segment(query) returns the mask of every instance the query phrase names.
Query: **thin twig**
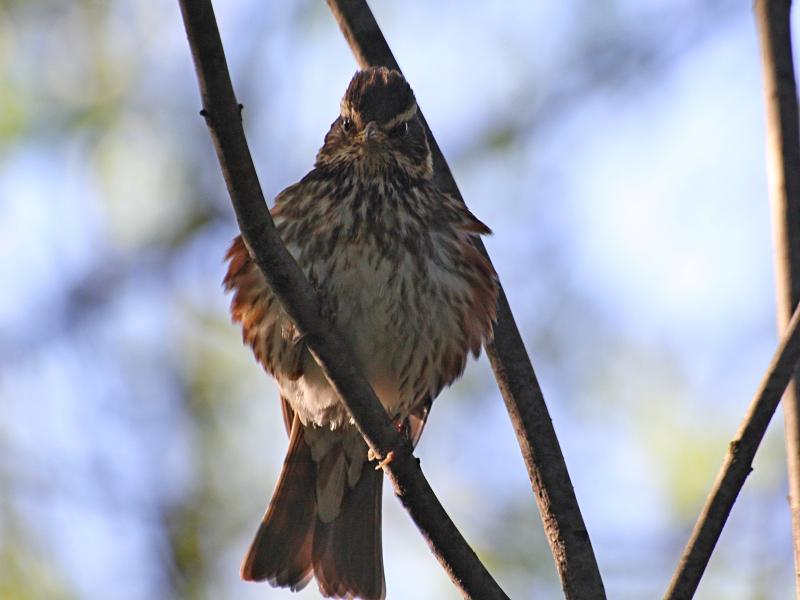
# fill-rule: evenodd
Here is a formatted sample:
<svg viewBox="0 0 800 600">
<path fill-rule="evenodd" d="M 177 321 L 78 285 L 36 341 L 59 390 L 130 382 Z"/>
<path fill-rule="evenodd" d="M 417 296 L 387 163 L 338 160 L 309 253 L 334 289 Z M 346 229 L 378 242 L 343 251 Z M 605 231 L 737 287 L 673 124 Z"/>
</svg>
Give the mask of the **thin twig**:
<svg viewBox="0 0 800 600">
<path fill-rule="evenodd" d="M 501 287 L 493 343 L 487 345 L 486 350 L 512 422 L 539 508 L 544 526 L 562 583 L 566 598 L 598 600 L 606 596 L 588 533 L 582 517 L 561 449 L 541 390 L 504 292 Z M 330 7 L 361 68 L 380 65 L 400 69 L 365 0 L 327 0 Z M 437 185 L 464 202 L 447 163 L 426 121 L 420 113 L 433 154 Z M 477 241 L 478 249 L 488 258 L 483 242 Z"/>
<path fill-rule="evenodd" d="M 265 202 L 246 141 L 219 34 L 210 0 L 179 0 L 185 26 L 195 65 L 206 119 L 244 240 L 279 301 L 303 335 L 309 349 L 342 399 L 368 444 L 380 457 L 394 451 L 394 458 L 386 469 L 396 492 L 447 573 L 465 596 L 471 598 L 507 598 L 453 524 L 434 494 L 408 444 L 396 431 L 364 376 L 355 368 L 351 353 L 329 323 L 321 317 L 315 293 L 297 264 L 286 249 L 275 228 Z"/>
<path fill-rule="evenodd" d="M 740 491 L 752 468 L 752 461 L 775 411 L 800 359 L 800 308 L 794 312 L 785 333 L 761 382 L 760 386 L 734 439 L 730 444 L 727 454 L 681 558 L 664 600 L 687 600 L 693 597 L 721 532 Z"/>
<path fill-rule="evenodd" d="M 798 105 L 792 54 L 790 23 L 791 0 L 758 0 L 755 4 L 756 20 L 760 39 L 764 84 L 766 112 L 768 176 L 773 219 L 773 234 L 775 251 L 777 298 L 777 316 L 779 332 L 784 330 L 793 310 L 800 300 L 800 126 L 798 122 Z M 796 595 L 800 599 L 800 381 L 796 375 L 788 387 L 783 399 L 787 459 L 789 498 L 792 522 Z"/>
</svg>

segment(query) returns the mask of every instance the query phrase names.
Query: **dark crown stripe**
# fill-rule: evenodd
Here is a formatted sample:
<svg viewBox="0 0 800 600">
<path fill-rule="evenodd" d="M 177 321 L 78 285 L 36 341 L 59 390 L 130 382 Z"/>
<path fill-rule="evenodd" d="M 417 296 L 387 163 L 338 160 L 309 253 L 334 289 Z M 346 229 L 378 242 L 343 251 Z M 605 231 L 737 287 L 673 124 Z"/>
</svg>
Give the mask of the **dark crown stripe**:
<svg viewBox="0 0 800 600">
<path fill-rule="evenodd" d="M 343 99 L 343 107 L 360 116 L 363 122 L 376 121 L 381 124 L 385 124 L 404 114 L 411 115 L 416 104 L 415 98 L 410 86 L 398 71 L 382 67 L 373 67 L 356 73 L 350 83 Z"/>
</svg>

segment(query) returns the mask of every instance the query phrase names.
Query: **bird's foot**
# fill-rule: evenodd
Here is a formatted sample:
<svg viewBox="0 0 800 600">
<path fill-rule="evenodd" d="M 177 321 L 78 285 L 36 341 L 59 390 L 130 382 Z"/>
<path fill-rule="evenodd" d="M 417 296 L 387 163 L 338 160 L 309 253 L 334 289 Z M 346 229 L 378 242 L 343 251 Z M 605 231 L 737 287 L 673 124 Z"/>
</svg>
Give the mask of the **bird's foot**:
<svg viewBox="0 0 800 600">
<path fill-rule="evenodd" d="M 368 448 L 368 461 L 378 461 L 375 470 L 385 469 L 391 463 L 395 456 L 394 450 L 389 451 L 385 457 L 382 457 L 371 448 Z M 397 432 L 401 435 L 408 436 L 408 424 L 407 419 L 402 419 L 398 417 L 398 418 L 392 420 L 392 425 Z"/>
<path fill-rule="evenodd" d="M 379 461 L 374 470 L 379 470 L 384 469 L 391 463 L 394 458 L 394 451 L 390 451 L 383 459 Z"/>
<path fill-rule="evenodd" d="M 388 452 L 386 456 L 382 458 L 380 455 L 375 452 L 370 448 L 368 451 L 368 461 L 377 460 L 378 462 L 376 466 L 375 465 L 375 470 L 379 470 L 384 469 L 391 463 L 395 455 L 393 450 Z"/>
</svg>

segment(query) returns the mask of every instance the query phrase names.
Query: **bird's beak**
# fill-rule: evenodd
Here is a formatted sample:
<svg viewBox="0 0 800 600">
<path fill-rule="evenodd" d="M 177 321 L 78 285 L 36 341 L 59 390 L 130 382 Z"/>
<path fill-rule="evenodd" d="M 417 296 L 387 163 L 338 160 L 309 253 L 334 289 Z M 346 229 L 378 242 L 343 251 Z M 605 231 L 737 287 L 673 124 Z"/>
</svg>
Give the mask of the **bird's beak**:
<svg viewBox="0 0 800 600">
<path fill-rule="evenodd" d="M 364 138 L 367 142 L 376 138 L 380 132 L 380 129 L 378 125 L 375 121 L 371 121 L 367 123 L 363 131 Z"/>
</svg>

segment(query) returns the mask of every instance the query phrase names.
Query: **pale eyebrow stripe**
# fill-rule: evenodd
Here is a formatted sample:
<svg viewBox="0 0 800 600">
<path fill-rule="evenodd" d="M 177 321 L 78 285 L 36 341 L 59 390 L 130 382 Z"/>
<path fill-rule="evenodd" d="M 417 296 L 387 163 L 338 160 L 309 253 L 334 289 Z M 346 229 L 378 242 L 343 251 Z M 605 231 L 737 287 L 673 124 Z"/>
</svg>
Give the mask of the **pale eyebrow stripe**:
<svg viewBox="0 0 800 600">
<path fill-rule="evenodd" d="M 404 121 L 411 119 L 417 112 L 417 105 L 415 101 L 406 110 L 395 117 L 385 124 L 385 128 L 390 128 Z"/>
<path fill-rule="evenodd" d="M 411 119 L 417 112 L 418 108 L 416 102 L 413 102 L 406 110 L 396 116 L 383 126 L 387 128 L 390 128 L 404 121 Z M 352 117 L 354 112 L 352 107 L 349 102 L 348 102 L 343 99 L 340 105 L 340 116 L 348 116 Z"/>
</svg>

